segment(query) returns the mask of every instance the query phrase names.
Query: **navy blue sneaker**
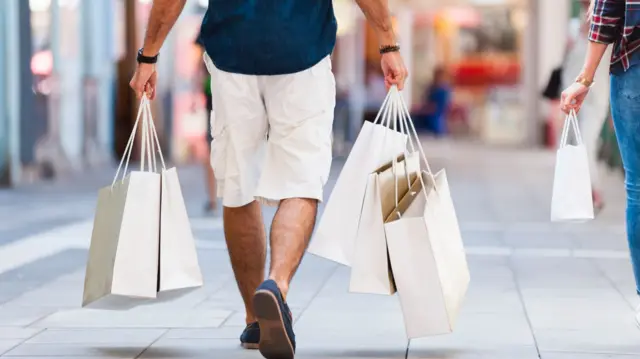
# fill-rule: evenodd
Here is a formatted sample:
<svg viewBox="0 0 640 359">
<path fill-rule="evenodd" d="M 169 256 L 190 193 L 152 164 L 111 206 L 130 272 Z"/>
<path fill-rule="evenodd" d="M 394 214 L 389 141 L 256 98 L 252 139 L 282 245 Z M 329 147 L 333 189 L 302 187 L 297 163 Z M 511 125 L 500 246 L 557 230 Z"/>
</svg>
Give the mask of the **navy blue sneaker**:
<svg viewBox="0 0 640 359">
<path fill-rule="evenodd" d="M 248 324 L 242 333 L 240 337 L 240 341 L 242 346 L 246 349 L 258 349 L 260 338 L 260 327 L 258 322 L 253 322 L 255 323 Z"/>
<path fill-rule="evenodd" d="M 255 293 L 253 303 L 255 312 L 261 329 L 259 347 L 261 354 L 267 359 L 293 359 L 296 347 L 292 315 L 290 310 L 283 298 L 282 294 L 275 281 L 271 280 L 267 280 L 260 285 Z"/>
</svg>

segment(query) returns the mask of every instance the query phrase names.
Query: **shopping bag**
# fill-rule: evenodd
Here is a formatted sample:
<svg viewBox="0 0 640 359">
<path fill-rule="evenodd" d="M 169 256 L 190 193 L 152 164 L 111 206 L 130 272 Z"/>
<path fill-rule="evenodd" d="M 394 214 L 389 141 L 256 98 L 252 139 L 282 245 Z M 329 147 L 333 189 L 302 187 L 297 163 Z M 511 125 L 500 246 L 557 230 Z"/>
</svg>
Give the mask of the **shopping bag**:
<svg viewBox="0 0 640 359">
<path fill-rule="evenodd" d="M 133 171 L 121 180 L 117 179 L 125 159 L 124 175 L 126 173 L 135 135 L 142 116 L 142 105 L 113 183 L 99 191 L 86 271 L 82 307 L 113 309 L 128 309 L 156 297 L 157 292 L 160 206 L 160 175 L 151 171 L 151 164 L 148 160 L 149 168 L 145 167 L 145 159 L 148 159 L 146 130 L 142 131 L 143 135 L 140 171 Z"/>
<path fill-rule="evenodd" d="M 351 265 L 365 192 L 369 175 L 385 163 L 401 154 L 406 147 L 407 136 L 394 130 L 392 124 L 393 116 L 388 105 L 389 94 L 384 102 L 374 123 L 365 122 L 346 161 L 326 204 L 314 235 L 309 247 L 308 252 L 345 265 Z"/>
<path fill-rule="evenodd" d="M 163 157 L 154 123 L 152 119 L 150 109 L 147 108 L 152 140 L 162 165 L 161 180 L 160 242 L 158 299 L 168 299 L 180 296 L 191 290 L 203 286 L 203 280 L 199 264 L 195 243 L 176 168 L 167 169 Z"/>
<path fill-rule="evenodd" d="M 593 219 L 594 215 L 591 180 L 587 150 L 582 140 L 577 121 L 575 112 L 572 111 L 567 117 L 564 124 L 560 145 L 557 151 L 551 205 L 551 221 L 558 222 L 583 222 Z M 575 145 L 567 144 L 571 126 L 574 130 Z"/>
<path fill-rule="evenodd" d="M 158 156 L 162 167 L 161 176 L 159 256 L 158 290 L 157 301 L 169 301 L 178 298 L 203 285 L 203 280 L 199 264 L 195 243 L 188 216 L 176 167 L 167 169 L 159 143 L 156 129 L 152 118 L 151 109 L 147 107 L 147 117 L 149 125 L 149 137 L 154 155 L 152 168 L 156 170 L 156 153 Z"/>
<path fill-rule="evenodd" d="M 396 163 L 390 162 L 373 173 L 369 175 L 361 215 L 355 242 L 355 247 L 351 271 L 349 291 L 354 293 L 383 294 L 389 295 L 394 294 L 396 290 L 389 262 L 386 239 L 384 228 L 384 221 L 393 211 L 398 200 L 396 196 L 402 197 L 409 191 L 409 185 L 417 176 L 420 171 L 420 159 L 416 152 L 406 157 L 402 156 L 397 159 Z"/>
<path fill-rule="evenodd" d="M 469 285 L 470 277 L 466 256 L 445 170 L 441 170 L 434 175 L 431 169 L 418 139 L 417 144 L 425 169 L 413 182 L 407 194 L 399 201 L 384 225 L 391 267 L 401 304 L 407 336 L 413 338 L 449 333 L 453 331 L 461 306 Z M 416 140 L 418 138 L 402 98 L 398 95 L 398 100 L 403 105 L 405 126 L 410 127 Z"/>
<path fill-rule="evenodd" d="M 425 174 L 421 180 L 415 180 L 414 185 L 385 224 L 385 228 L 391 265 L 401 304 L 407 336 L 413 338 L 450 333 L 454 330 L 455 324 L 470 281 L 470 276 L 456 216 L 450 195 L 445 171 L 441 170 L 432 178 Z M 422 189 L 425 183 L 426 191 Z"/>
</svg>

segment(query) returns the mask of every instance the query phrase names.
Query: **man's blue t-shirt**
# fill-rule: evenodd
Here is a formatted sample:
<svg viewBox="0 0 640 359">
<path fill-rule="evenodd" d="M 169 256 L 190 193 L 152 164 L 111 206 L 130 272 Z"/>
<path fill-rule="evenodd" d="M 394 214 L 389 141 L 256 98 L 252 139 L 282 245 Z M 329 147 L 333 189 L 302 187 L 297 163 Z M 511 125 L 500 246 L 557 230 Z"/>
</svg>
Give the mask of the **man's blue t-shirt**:
<svg viewBox="0 0 640 359">
<path fill-rule="evenodd" d="M 201 35 L 206 51 L 218 69 L 228 72 L 255 75 L 274 75 L 295 73 L 310 68 L 332 52 L 336 41 L 337 24 L 331 0 L 209 0 L 209 6 L 204 18 L 201 30 Z"/>
</svg>

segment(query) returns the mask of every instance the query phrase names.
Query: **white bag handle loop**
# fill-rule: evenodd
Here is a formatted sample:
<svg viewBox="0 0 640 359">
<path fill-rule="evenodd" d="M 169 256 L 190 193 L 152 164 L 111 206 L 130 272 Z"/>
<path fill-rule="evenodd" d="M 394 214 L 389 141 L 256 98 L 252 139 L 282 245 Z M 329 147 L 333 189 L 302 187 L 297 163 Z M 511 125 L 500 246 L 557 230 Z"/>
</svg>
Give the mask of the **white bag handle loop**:
<svg viewBox="0 0 640 359">
<path fill-rule="evenodd" d="M 389 91 L 385 99 L 379 112 L 378 117 L 381 113 L 382 122 L 380 124 L 389 130 L 393 130 L 395 132 L 397 121 L 396 117 L 394 117 L 393 104 L 393 96 L 392 91 Z M 383 137 L 381 146 L 378 150 L 384 149 L 386 145 L 388 134 L 391 131 L 385 131 Z M 391 160 L 392 166 L 392 170 L 395 177 L 395 171 L 396 159 L 395 154 Z M 378 119 L 376 118 L 374 125 L 377 124 Z M 378 152 L 376 155 L 379 156 Z"/>
<path fill-rule="evenodd" d="M 150 102 L 147 96 L 143 95 L 132 131 L 127 143 L 126 147 L 111 185 L 112 190 L 124 165 L 124 169 L 122 173 L 122 182 L 124 182 L 128 168 L 136 134 L 141 121 L 142 120 L 141 130 L 142 134 L 141 149 L 141 158 L 140 171 L 145 171 L 145 166 L 148 161 L 148 171 L 156 172 L 155 148 L 159 153 L 163 169 L 166 169 L 164 159 L 160 148 L 157 134 L 153 120 L 151 116 Z"/>
<path fill-rule="evenodd" d="M 399 118 L 404 128 L 411 129 L 411 133 L 407 134 L 409 138 L 409 145 L 415 153 L 415 148 L 413 143 L 412 134 L 415 139 L 421 158 L 425 164 L 426 170 L 419 173 L 418 177 L 422 186 L 422 191 L 426 199 L 428 199 L 426 188 L 423 178 L 422 173 L 426 173 L 431 179 L 433 183 L 435 192 L 439 193 L 436 184 L 435 177 L 431 169 L 421 144 L 420 139 L 415 128 L 405 101 L 395 85 L 391 88 L 394 93 L 394 101 L 401 109 Z"/>
<path fill-rule="evenodd" d="M 152 114 L 150 102 L 147 100 L 147 105 L 145 111 L 147 115 L 148 131 L 148 136 L 150 145 L 150 149 L 149 153 L 152 154 L 153 162 L 153 172 L 157 172 L 157 159 L 156 152 L 158 156 L 159 155 L 162 167 L 162 170 L 166 170 L 166 166 L 160 145 L 155 125 Z"/>
<path fill-rule="evenodd" d="M 142 104 L 146 100 L 146 96 L 143 96 L 142 102 L 139 108 L 133 128 L 129 138 L 119 165 L 111 185 L 112 190 L 118 178 L 119 173 L 122 168 L 123 163 L 125 164 L 123 177 L 122 182 L 126 174 L 135 137 L 140 120 L 142 118 L 144 107 Z M 126 157 L 126 162 L 124 161 Z"/>
<path fill-rule="evenodd" d="M 405 163 L 404 168 L 405 176 L 407 183 L 407 188 L 410 189 L 411 187 L 411 178 L 409 168 L 409 151 L 407 150 L 407 146 L 403 147 L 404 161 Z M 400 117 L 400 112 L 399 104 L 392 98 L 391 106 L 393 111 L 394 125 L 394 131 L 396 131 L 396 122 L 397 124 Z M 408 133 L 408 130 L 405 125 L 401 120 L 398 125 L 399 125 L 399 132 L 404 135 L 407 135 L 409 145 L 412 154 L 415 150 L 411 137 Z M 398 190 L 399 190 L 398 181 L 398 175 L 394 166 L 393 172 L 395 184 L 395 206 L 398 206 L 400 200 Z M 391 88 L 390 93 L 397 92 L 397 88 L 395 86 Z M 394 157 L 391 164 L 396 165 L 397 161 L 397 157 Z"/>
<path fill-rule="evenodd" d="M 583 142 L 579 128 L 577 119 L 577 115 L 575 110 L 571 110 L 567 116 L 565 120 L 561 137 L 560 148 L 564 147 L 567 145 L 569 129 L 573 124 L 575 138 L 578 146 L 584 143 Z"/>
</svg>

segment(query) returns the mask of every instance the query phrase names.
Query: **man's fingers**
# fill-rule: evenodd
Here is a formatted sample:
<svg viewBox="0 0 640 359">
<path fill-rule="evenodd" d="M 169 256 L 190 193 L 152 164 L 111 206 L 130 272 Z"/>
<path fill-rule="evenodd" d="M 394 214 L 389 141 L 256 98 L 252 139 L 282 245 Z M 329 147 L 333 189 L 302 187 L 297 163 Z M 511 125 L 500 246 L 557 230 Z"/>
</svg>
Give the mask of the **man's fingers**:
<svg viewBox="0 0 640 359">
<path fill-rule="evenodd" d="M 398 75 L 396 81 L 397 86 L 400 91 L 404 89 L 404 85 L 407 77 L 408 77 L 408 72 L 406 69 L 402 69 L 398 71 Z"/>
<path fill-rule="evenodd" d="M 144 85 L 142 85 L 134 79 L 130 81 L 130 86 L 134 91 L 135 93 L 137 98 L 139 99 L 143 96 L 142 95 L 144 89 Z"/>
</svg>

